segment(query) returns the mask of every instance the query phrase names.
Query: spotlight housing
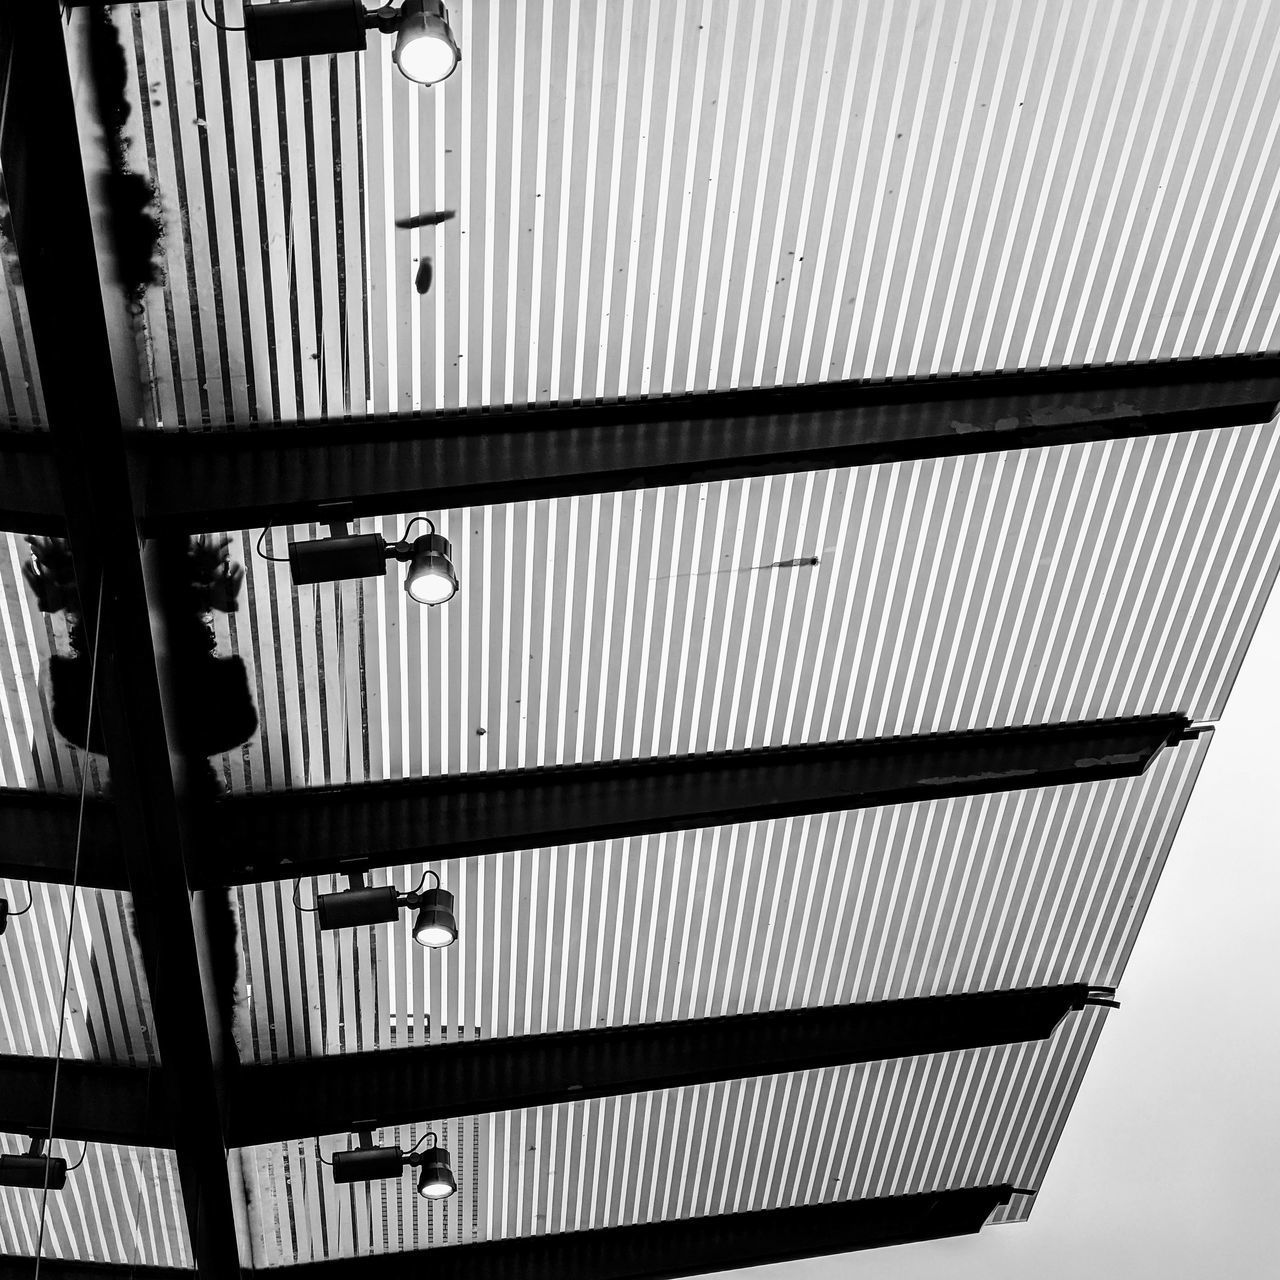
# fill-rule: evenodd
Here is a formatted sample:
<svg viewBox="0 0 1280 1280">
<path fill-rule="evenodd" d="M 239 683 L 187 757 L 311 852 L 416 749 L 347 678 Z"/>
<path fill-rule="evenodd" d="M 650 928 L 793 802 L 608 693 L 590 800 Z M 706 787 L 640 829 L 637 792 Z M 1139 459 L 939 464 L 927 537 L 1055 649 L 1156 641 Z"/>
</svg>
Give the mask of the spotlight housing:
<svg viewBox="0 0 1280 1280">
<path fill-rule="evenodd" d="M 372 1129 L 361 1129 L 360 1146 L 346 1151 L 335 1152 L 331 1160 L 334 1182 L 341 1184 L 398 1177 L 406 1166 L 419 1168 L 418 1191 L 425 1199 L 442 1200 L 453 1195 L 457 1189 L 449 1151 L 440 1145 L 434 1132 L 428 1131 L 420 1141 L 430 1139 L 431 1145 L 424 1150 L 404 1152 L 398 1145 L 382 1147 L 372 1145 Z"/>
<path fill-rule="evenodd" d="M 9 904 L 6 898 L 0 897 L 0 936 L 3 935 L 7 927 L 9 912 Z"/>
<path fill-rule="evenodd" d="M 41 1190 L 47 1186 L 49 1190 L 60 1191 L 64 1188 L 67 1180 L 68 1166 L 64 1159 L 44 1154 L 44 1138 L 32 1138 L 30 1152 L 23 1154 L 0 1154 L 0 1186 Z"/>
<path fill-rule="evenodd" d="M 436 1200 L 447 1199 L 457 1191 L 457 1184 L 452 1170 L 450 1153 L 443 1147 L 435 1145 L 409 1158 L 413 1162 L 420 1162 L 421 1171 L 418 1182 L 418 1193 L 425 1198 Z"/>
<path fill-rule="evenodd" d="M 385 1147 L 363 1146 L 351 1150 L 335 1152 L 332 1158 L 333 1176 L 334 1183 L 348 1183 L 398 1177 L 404 1165 L 404 1154 L 398 1146 Z"/>
<path fill-rule="evenodd" d="M 404 906 L 417 911 L 413 932 L 415 940 L 422 945 L 436 949 L 451 945 L 458 937 L 453 894 L 441 888 L 438 875 L 429 869 L 417 888 L 402 894 L 392 886 L 366 886 L 358 883 L 345 890 L 317 895 L 315 908 L 321 927 L 327 929 L 351 928 L 396 921 Z M 436 881 L 433 888 L 423 891 L 421 886 L 429 875 Z M 356 881 L 359 872 L 351 877 Z"/>
<path fill-rule="evenodd" d="M 450 542 L 439 534 L 432 533 L 416 538 L 411 546 L 411 554 L 405 580 L 405 591 L 416 602 L 430 606 L 447 602 L 458 591 L 458 579 L 452 563 L 452 550 Z"/>
<path fill-rule="evenodd" d="M 429 606 L 445 603 L 457 593 L 459 582 L 452 560 L 452 546 L 448 539 L 437 533 L 433 521 L 418 516 L 410 525 L 422 521 L 431 526 L 431 532 L 409 541 L 407 528 L 403 539 L 389 545 L 381 534 L 344 535 L 290 543 L 288 558 L 294 584 L 301 585 L 385 575 L 387 561 L 392 559 L 407 563 L 405 590 L 412 600 Z"/>
<path fill-rule="evenodd" d="M 461 60 L 461 52 L 452 32 L 443 0 L 405 0 L 398 8 L 392 2 L 379 9 L 366 10 L 360 0 L 288 0 L 284 3 L 244 4 L 244 26 L 248 55 L 256 61 L 360 51 L 367 47 L 367 33 L 371 28 L 396 37 L 392 58 L 404 77 L 420 85 L 431 86 L 448 78 Z"/>
<path fill-rule="evenodd" d="M 449 24 L 447 11 L 443 0 L 406 0 L 401 7 L 397 37 L 392 56 L 402 75 L 418 84 L 429 86 L 442 82 L 453 73 L 461 59 L 461 54 Z"/>
<path fill-rule="evenodd" d="M 419 894 L 420 902 L 413 930 L 415 941 L 422 945 L 437 949 L 449 946 L 457 939 L 458 930 L 454 909 L 454 898 L 451 892 L 436 887 Z"/>
</svg>

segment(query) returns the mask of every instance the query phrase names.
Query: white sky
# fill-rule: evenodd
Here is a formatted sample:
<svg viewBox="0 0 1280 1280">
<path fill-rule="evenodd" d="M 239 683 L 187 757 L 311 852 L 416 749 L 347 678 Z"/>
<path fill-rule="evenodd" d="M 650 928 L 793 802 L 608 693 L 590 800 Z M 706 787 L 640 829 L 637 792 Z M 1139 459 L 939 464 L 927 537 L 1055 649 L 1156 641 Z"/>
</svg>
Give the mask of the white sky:
<svg viewBox="0 0 1280 1280">
<path fill-rule="evenodd" d="M 1262 619 L 1210 751 L 1119 992 L 1122 1008 L 1111 1015 L 1028 1223 L 987 1228 L 977 1236 L 746 1270 L 734 1274 L 756 1280 L 1071 1280 L 1076 1278 L 1274 1280 L 1280 1276 L 1280 810 L 1280 594 Z"/>
</svg>

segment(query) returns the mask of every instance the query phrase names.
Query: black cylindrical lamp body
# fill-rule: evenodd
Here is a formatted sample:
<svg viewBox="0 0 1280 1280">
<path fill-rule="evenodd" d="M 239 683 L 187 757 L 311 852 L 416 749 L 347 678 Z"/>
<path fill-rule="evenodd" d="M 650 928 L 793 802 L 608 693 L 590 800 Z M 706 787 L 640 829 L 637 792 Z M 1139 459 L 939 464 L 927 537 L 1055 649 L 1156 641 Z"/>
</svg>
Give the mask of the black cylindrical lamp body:
<svg viewBox="0 0 1280 1280">
<path fill-rule="evenodd" d="M 0 1155 L 0 1186 L 20 1187 L 40 1190 L 47 1185 L 50 1190 L 63 1190 L 67 1179 L 67 1164 L 64 1159 L 40 1155 L 18 1154 Z"/>
<path fill-rule="evenodd" d="M 289 563 L 295 585 L 385 575 L 387 561 L 386 542 L 379 533 L 306 540 L 289 544 Z"/>
<path fill-rule="evenodd" d="M 316 906 L 321 927 L 328 929 L 348 928 L 395 921 L 399 917 L 400 907 L 395 887 L 380 887 L 362 887 L 339 892 L 317 895 Z"/>
<path fill-rule="evenodd" d="M 399 1146 L 361 1148 L 345 1151 L 335 1152 L 333 1156 L 333 1179 L 335 1183 L 346 1183 L 399 1177 L 405 1160 Z"/>
<path fill-rule="evenodd" d="M 289 0 L 285 3 L 246 4 L 243 10 L 247 46 L 250 57 L 257 61 L 363 50 L 367 44 L 365 10 L 360 0 Z"/>
</svg>

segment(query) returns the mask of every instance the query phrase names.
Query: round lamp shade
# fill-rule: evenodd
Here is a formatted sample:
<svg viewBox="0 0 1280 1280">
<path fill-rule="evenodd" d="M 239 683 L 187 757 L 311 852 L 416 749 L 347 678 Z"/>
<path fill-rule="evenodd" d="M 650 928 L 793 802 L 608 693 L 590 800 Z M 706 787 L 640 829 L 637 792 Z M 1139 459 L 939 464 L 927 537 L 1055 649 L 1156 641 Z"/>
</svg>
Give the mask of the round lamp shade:
<svg viewBox="0 0 1280 1280">
<path fill-rule="evenodd" d="M 441 535 L 433 533 L 424 535 L 414 540 L 405 576 L 405 590 L 416 602 L 427 605 L 436 605 L 448 601 L 458 591 L 458 579 L 451 560 L 452 545 Z"/>
<path fill-rule="evenodd" d="M 413 930 L 415 940 L 426 947 L 441 948 L 451 945 L 457 939 L 458 931 L 454 910 L 454 898 L 451 892 L 438 888 L 433 888 L 420 894 L 420 904 Z"/>
<path fill-rule="evenodd" d="M 448 23 L 448 15 L 442 0 L 407 0 L 401 11 L 401 20 L 392 58 L 403 75 L 417 83 L 428 86 L 441 82 L 450 76 L 460 60 L 460 53 Z"/>
<path fill-rule="evenodd" d="M 418 1185 L 418 1194 L 429 1199 L 446 1199 L 456 1192 L 457 1186 L 451 1166 L 451 1158 L 447 1149 L 436 1146 L 427 1149 L 423 1154 Z"/>
</svg>

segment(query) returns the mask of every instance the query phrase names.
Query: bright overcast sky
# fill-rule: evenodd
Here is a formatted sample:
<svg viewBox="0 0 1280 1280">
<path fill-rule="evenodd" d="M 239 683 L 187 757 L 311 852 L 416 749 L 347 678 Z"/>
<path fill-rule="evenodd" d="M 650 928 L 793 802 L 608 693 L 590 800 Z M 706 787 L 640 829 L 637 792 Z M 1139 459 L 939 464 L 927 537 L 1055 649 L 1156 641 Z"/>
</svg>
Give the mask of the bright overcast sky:
<svg viewBox="0 0 1280 1280">
<path fill-rule="evenodd" d="M 986 1229 L 976 1236 L 741 1271 L 756 1280 L 1079 1280 L 1157 1280 L 1276 1280 L 1280 1275 L 1280 835 L 1280 593 L 1262 620 L 1211 748 L 1118 994 L 1123 1006 L 1110 1017 L 1029 1222 Z"/>
</svg>

